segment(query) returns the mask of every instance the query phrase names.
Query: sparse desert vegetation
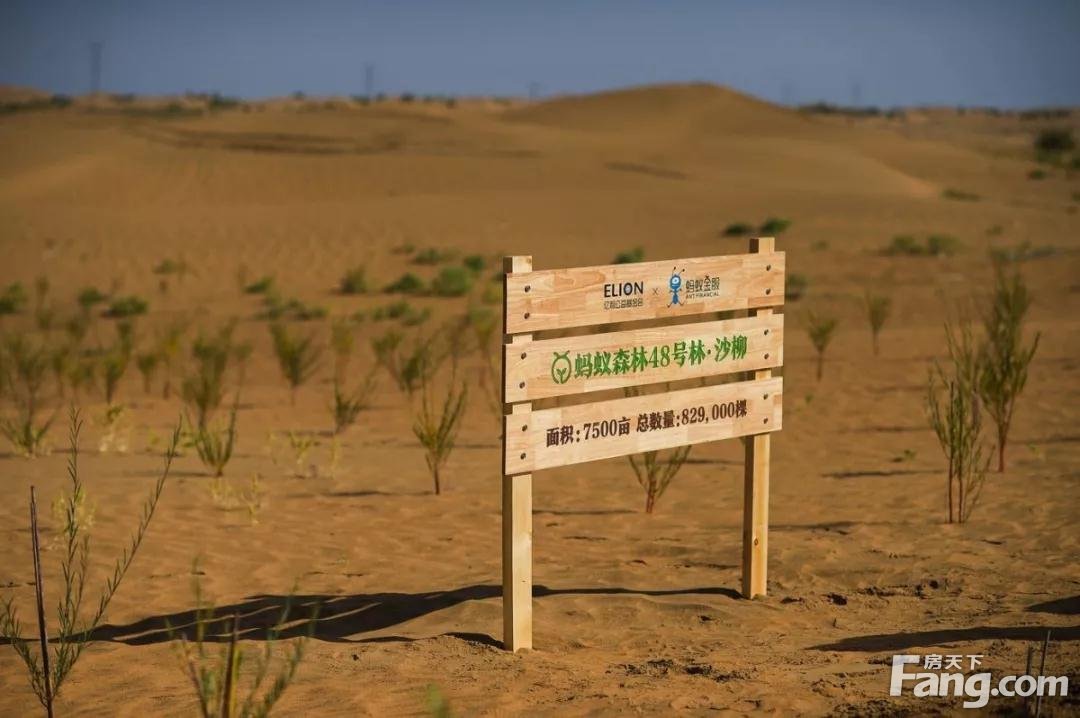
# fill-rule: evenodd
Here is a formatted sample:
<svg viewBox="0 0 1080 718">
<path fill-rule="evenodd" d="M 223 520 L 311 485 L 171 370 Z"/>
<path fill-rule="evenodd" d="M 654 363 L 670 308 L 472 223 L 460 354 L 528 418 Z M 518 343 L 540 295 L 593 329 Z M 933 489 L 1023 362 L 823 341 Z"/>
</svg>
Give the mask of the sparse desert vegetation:
<svg viewBox="0 0 1080 718">
<path fill-rule="evenodd" d="M 1075 128 L 1075 113 L 1038 118 L 928 110 L 798 113 L 709 86 L 674 86 L 529 102 L 376 99 L 280 98 L 280 104 L 193 97 L 149 113 L 138 97 L 21 111 L 0 116 L 0 243 L 12 259 L 0 268 L 0 489 L 0 590 L 21 624 L 0 629 L 0 714 L 33 715 L 38 704 L 22 652 L 41 664 L 26 489 L 36 487 L 49 656 L 82 654 L 54 697 L 57 715 L 91 713 L 161 713 L 163 696 L 180 712 L 301 714 L 424 712 L 426 685 L 438 685 L 431 709 L 459 713 L 882 713 L 880 661 L 896 652 L 983 654 L 993 672 L 1023 670 L 1026 645 L 1053 631 L 1046 669 L 1067 674 L 1077 659 L 1068 608 L 1077 449 L 1077 287 L 1075 146 L 1034 141 L 1043 128 Z M 531 479 L 537 652 L 510 656 L 499 651 L 499 525 L 503 331 L 502 254 L 532 254 L 536 269 L 665 260 L 737 251 L 755 234 L 772 234 L 786 259 L 783 384 L 783 432 L 772 444 L 769 595 L 759 602 L 738 600 L 744 447 L 735 440 L 538 472 Z M 161 478 L 159 458 L 182 416 L 170 478 L 131 563 L 131 521 Z M 78 457 L 68 452 L 63 419 L 73 403 L 87 416 Z M 67 619 L 65 566 L 86 585 L 78 622 Z M 529 351 L 560 346 L 591 330 L 536 331 Z M 130 567 L 95 628 L 90 626 L 119 557 Z M 678 169 L 670 175 L 608 171 L 607 162 Z M 1023 587 L 997 570 L 1024 555 Z M 636 328 L 611 310 L 602 333 Z M 953 353 L 942 323 L 956 305 L 967 322 L 952 321 Z M 952 704 L 911 702 L 907 712 L 950 710 Z M 536 400 L 534 416 L 575 400 Z M 65 464 L 77 457 L 80 487 L 74 489 Z M 665 291 L 669 266 L 643 292 Z"/>
</svg>

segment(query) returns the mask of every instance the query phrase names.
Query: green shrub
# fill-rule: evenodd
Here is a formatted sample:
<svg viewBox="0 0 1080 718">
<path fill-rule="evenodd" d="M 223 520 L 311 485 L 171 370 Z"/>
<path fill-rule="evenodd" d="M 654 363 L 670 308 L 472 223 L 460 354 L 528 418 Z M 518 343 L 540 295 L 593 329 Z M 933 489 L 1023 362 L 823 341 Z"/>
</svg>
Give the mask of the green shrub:
<svg viewBox="0 0 1080 718">
<path fill-rule="evenodd" d="M 864 307 L 866 311 L 872 334 L 872 348 L 875 356 L 879 355 L 879 335 L 884 324 L 891 314 L 892 306 L 891 298 L 885 295 L 878 295 L 867 290 L 864 295 Z"/>
<path fill-rule="evenodd" d="M 432 291 L 436 296 L 447 297 L 456 297 L 465 295 L 470 291 L 473 279 L 471 273 L 464 267 L 448 266 L 443 268 L 432 282 Z"/>
<path fill-rule="evenodd" d="M 447 354 L 444 348 L 440 346 L 436 336 L 416 336 L 407 348 L 404 335 L 394 328 L 381 335 L 373 338 L 371 343 L 378 365 L 382 366 L 390 375 L 399 389 L 410 397 L 439 367 L 445 361 Z"/>
<path fill-rule="evenodd" d="M 161 353 L 156 352 L 147 352 L 138 354 L 135 358 L 136 367 L 142 376 L 143 380 L 144 392 L 148 394 L 151 392 L 154 375 L 163 358 Z"/>
<path fill-rule="evenodd" d="M 1038 347 L 1040 334 L 1036 333 L 1029 345 L 1024 342 L 1024 324 L 1032 300 L 1026 284 L 1018 269 L 1006 262 L 995 262 L 995 281 L 990 305 L 982 317 L 986 338 L 979 355 L 978 393 L 983 405 L 992 418 L 996 429 L 999 473 L 1005 471 L 1005 449 L 1017 398 L 1026 384 L 1029 366 Z"/>
<path fill-rule="evenodd" d="M 334 424 L 333 432 L 336 437 L 355 422 L 360 412 L 370 407 L 371 398 L 376 385 L 375 366 L 367 374 L 364 379 L 354 392 L 349 392 L 343 388 L 343 381 L 335 381 L 333 387 L 334 391 L 332 409 Z"/>
<path fill-rule="evenodd" d="M 728 237 L 745 236 L 751 234 L 753 231 L 753 227 L 747 223 L 739 222 L 728 224 L 723 231 L 723 235 Z"/>
<path fill-rule="evenodd" d="M 51 365 L 51 356 L 46 346 L 34 344 L 22 335 L 18 334 L 6 338 L 0 357 L 0 393 L 8 395 L 16 410 L 15 418 L 0 417 L 0 431 L 14 446 L 19 453 L 29 458 L 43 453 L 45 436 L 53 420 L 53 416 L 42 422 L 38 420 L 46 377 Z"/>
<path fill-rule="evenodd" d="M 819 315 L 812 311 L 807 313 L 806 322 L 807 333 L 817 354 L 816 378 L 819 382 L 823 375 L 824 355 L 827 348 L 830 343 L 838 323 L 835 317 Z"/>
<path fill-rule="evenodd" d="M 413 432 L 424 449 L 426 462 L 433 479 L 435 495 L 441 494 L 441 471 L 454 447 L 460 429 L 466 406 L 468 393 L 468 383 L 464 380 L 459 385 L 453 372 L 450 378 L 449 386 L 438 410 L 432 406 L 429 388 L 430 373 L 422 372 L 421 377 L 422 396 L 419 407 L 415 414 Z"/>
<path fill-rule="evenodd" d="M 223 110 L 236 108 L 241 104 L 240 100 L 234 97 L 224 96 L 219 93 L 213 93 L 209 98 L 207 106 L 212 110 Z"/>
<path fill-rule="evenodd" d="M 884 250 L 884 254 L 891 256 L 952 256 L 960 249 L 961 243 L 954 236 L 941 234 L 934 234 L 928 236 L 925 242 L 921 243 L 914 237 L 910 235 L 899 235 L 894 237 L 888 247 Z"/>
<path fill-rule="evenodd" d="M 613 263 L 618 264 L 622 264 L 637 263 L 643 261 L 645 254 L 644 250 L 640 245 L 628 251 L 619 252 L 613 259 Z"/>
<path fill-rule="evenodd" d="M 224 397 L 226 371 L 230 360 L 233 356 L 233 347 L 232 336 L 234 328 L 234 323 L 226 323 L 215 334 L 209 335 L 200 332 L 192 346 L 192 355 L 195 361 L 194 369 L 183 379 L 181 386 L 181 394 L 185 403 L 196 410 L 197 427 L 204 428 L 212 414 L 219 406 Z M 179 333 L 167 338 L 169 342 L 179 343 Z"/>
<path fill-rule="evenodd" d="M 272 275 L 267 275 L 244 287 L 244 293 L 249 294 L 267 294 L 271 292 L 274 287 L 275 280 Z"/>
<path fill-rule="evenodd" d="M 928 377 L 926 399 L 927 415 L 947 459 L 947 503 L 949 523 L 967 521 L 980 494 L 991 459 L 982 440 L 981 409 L 976 387 L 979 373 L 979 351 L 972 340 L 970 326 L 963 324 L 957 329 L 946 322 L 946 339 L 950 357 L 949 365 L 943 366 L 937 362 Z"/>
<path fill-rule="evenodd" d="M 431 317 L 431 311 L 428 307 L 418 310 L 410 307 L 408 312 L 401 317 L 401 325 L 409 327 L 414 327 L 424 323 Z"/>
<path fill-rule="evenodd" d="M 372 314 L 372 321 L 381 321 L 385 319 L 396 319 L 405 315 L 411 310 L 411 306 L 407 300 L 399 300 L 375 309 Z"/>
<path fill-rule="evenodd" d="M 762 235 L 771 236 L 780 234 L 790 227 L 792 223 L 791 220 L 775 217 L 768 217 L 762 224 L 759 231 Z"/>
<path fill-rule="evenodd" d="M 180 276 L 181 278 L 186 275 L 190 268 L 184 259 L 176 260 L 170 258 L 166 258 L 153 268 L 153 273 L 160 275 L 170 275 L 175 274 Z"/>
<path fill-rule="evenodd" d="M 415 255 L 412 261 L 414 264 L 431 266 L 440 264 L 450 260 L 453 256 L 453 252 L 443 252 L 433 248 L 426 248 Z"/>
<path fill-rule="evenodd" d="M 464 257 L 463 261 L 463 265 L 473 273 L 479 275 L 487 268 L 487 261 L 483 255 L 474 254 Z"/>
<path fill-rule="evenodd" d="M 423 280 L 414 274 L 410 273 L 405 273 L 400 277 L 385 288 L 385 293 L 397 293 L 411 295 L 420 295 L 425 293 L 425 286 Z"/>
<path fill-rule="evenodd" d="M 135 295 L 125 296 L 113 300 L 104 315 L 110 318 L 124 318 L 138 316 L 146 313 L 149 302 Z"/>
<path fill-rule="evenodd" d="M 2 292 L 0 292 L 0 316 L 7 314 L 14 314 L 21 310 L 27 300 L 27 294 L 21 283 L 16 282 L 11 284 Z"/>
<path fill-rule="evenodd" d="M 977 201 L 981 199 L 979 195 L 954 188 L 945 188 L 942 193 L 942 197 L 946 199 L 961 201 Z"/>
<path fill-rule="evenodd" d="M 362 266 L 358 266 L 348 271 L 342 278 L 340 284 L 340 290 L 342 294 L 350 295 L 363 294 L 368 291 L 366 276 L 366 269 Z"/>
<path fill-rule="evenodd" d="M 954 237 L 950 235 L 938 234 L 927 236 L 926 247 L 927 253 L 932 256 L 951 256 L 957 252 L 961 246 L 960 242 Z"/>
<path fill-rule="evenodd" d="M 110 406 L 112 406 L 119 383 L 126 371 L 129 361 L 129 355 L 121 347 L 117 346 L 109 349 L 101 358 L 101 366 L 106 402 Z"/>
<path fill-rule="evenodd" d="M 96 305 L 106 301 L 107 296 L 94 287 L 87 287 L 79 291 L 77 297 L 77 301 L 80 307 L 87 313 Z"/>
<path fill-rule="evenodd" d="M 307 305 L 295 297 L 287 299 L 275 290 L 270 290 L 264 297 L 263 302 L 264 310 L 260 318 L 275 321 L 286 319 L 293 319 L 301 321 L 308 321 L 326 318 L 328 314 L 327 308 L 319 305 Z"/>
<path fill-rule="evenodd" d="M 308 305 L 294 299 L 292 302 L 293 310 L 292 315 L 296 320 L 303 321 L 308 321 L 325 319 L 329 314 L 327 307 L 319 305 Z"/>
<path fill-rule="evenodd" d="M 1076 146 L 1071 129 L 1063 128 L 1053 128 L 1040 131 L 1034 141 L 1034 148 L 1037 153 L 1045 155 L 1058 155 L 1073 150 Z"/>
<path fill-rule="evenodd" d="M 908 235 L 897 235 L 892 238 L 891 242 L 885 251 L 885 254 L 893 256 L 916 256 L 923 255 L 927 252 L 925 248 L 914 236 Z"/>
<path fill-rule="evenodd" d="M 236 429 L 237 407 L 235 403 L 230 413 L 229 423 L 226 428 L 206 426 L 193 427 L 192 440 L 202 463 L 210 470 L 215 478 L 223 476 L 225 467 L 233 455 L 237 433 Z"/>
<path fill-rule="evenodd" d="M 284 323 L 276 322 L 270 326 L 274 350 L 283 376 L 290 385 L 291 395 L 291 402 L 294 406 L 298 387 L 312 377 L 318 368 L 323 348 L 315 344 L 314 335 L 300 336 L 291 334 Z"/>
</svg>

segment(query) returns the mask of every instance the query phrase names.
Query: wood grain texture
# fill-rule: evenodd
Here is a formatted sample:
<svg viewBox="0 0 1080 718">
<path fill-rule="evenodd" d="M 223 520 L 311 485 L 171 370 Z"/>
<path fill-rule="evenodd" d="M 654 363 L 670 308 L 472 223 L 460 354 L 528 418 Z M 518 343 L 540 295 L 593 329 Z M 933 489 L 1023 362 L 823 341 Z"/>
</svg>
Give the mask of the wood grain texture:
<svg viewBox="0 0 1080 718">
<path fill-rule="evenodd" d="M 503 594 L 503 647 L 513 652 L 532 647 L 532 474 L 509 475 L 505 470 L 502 482 L 502 572 Z M 528 255 L 504 258 L 504 271 L 508 277 L 513 273 L 531 271 L 532 259 Z M 531 334 L 520 334 L 508 336 L 504 326 L 504 336 L 508 346 L 519 350 L 531 344 Z M 526 421 L 531 414 L 531 403 L 513 403 L 510 416 Z M 507 368 L 505 361 L 502 368 L 504 388 L 506 386 Z M 504 435 L 504 457 L 506 452 Z"/>
<path fill-rule="evenodd" d="M 758 317 L 674 325 L 555 339 L 533 341 L 526 347 L 507 344 L 504 348 L 505 383 L 504 396 L 507 402 L 525 401 L 597 391 L 711 376 L 781 366 L 783 362 L 783 315 L 771 314 Z M 644 348 L 645 367 L 636 362 L 626 373 L 593 373 L 593 368 L 604 360 L 609 367 L 619 349 L 631 354 L 635 348 Z M 695 341 L 700 343 L 705 354 L 698 362 L 688 354 Z M 745 355 L 732 344 L 735 337 L 745 337 Z M 681 356 L 672 349 L 679 342 L 683 343 Z M 728 344 L 717 347 L 717 340 L 727 340 Z"/>
<path fill-rule="evenodd" d="M 505 325 L 508 333 L 531 332 L 657 318 L 677 318 L 711 312 L 749 309 L 783 304 L 785 260 L 784 253 L 754 253 L 747 254 L 516 273 L 506 278 Z M 670 283 L 674 273 L 680 276 L 679 301 L 674 303 Z"/>
<path fill-rule="evenodd" d="M 742 541 L 742 595 L 748 598 L 767 594 L 768 520 L 768 516 L 771 446 L 771 436 L 767 433 L 746 437 L 744 447 L 744 501 Z M 774 251 L 775 240 L 771 238 L 755 238 L 750 241 L 750 252 L 770 253 Z M 771 376 L 771 369 L 759 369 L 751 375 L 756 380 L 764 380 Z M 751 310 L 751 315 L 763 318 L 773 313 L 771 309 Z"/>
<path fill-rule="evenodd" d="M 505 473 L 514 474 L 643 452 L 779 430 L 782 423 L 782 378 L 776 378 L 719 385 L 530 412 L 527 417 L 512 415 L 505 417 Z M 643 413 L 648 419 L 652 413 L 662 414 L 668 411 L 674 412 L 673 425 L 641 431 L 638 425 Z M 619 424 L 629 421 L 629 430 L 621 434 L 622 427 L 617 428 L 615 435 L 591 436 L 598 424 L 606 431 L 612 422 Z M 561 430 L 570 426 L 569 441 L 549 446 L 549 430 Z M 694 423 L 683 422 L 682 410 L 695 411 L 704 406 L 705 420 Z M 731 410 L 742 399 L 745 403 L 745 415 L 730 416 Z M 717 418 L 711 409 L 715 404 L 725 415 Z"/>
</svg>

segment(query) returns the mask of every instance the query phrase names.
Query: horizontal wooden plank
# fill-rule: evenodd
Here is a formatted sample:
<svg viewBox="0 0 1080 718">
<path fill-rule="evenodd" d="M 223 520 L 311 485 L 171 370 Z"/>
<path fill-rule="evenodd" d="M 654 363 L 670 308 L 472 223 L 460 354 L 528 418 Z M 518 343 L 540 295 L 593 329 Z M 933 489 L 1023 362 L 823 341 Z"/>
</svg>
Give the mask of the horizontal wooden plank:
<svg viewBox="0 0 1080 718">
<path fill-rule="evenodd" d="M 782 378 L 773 378 L 718 385 L 509 415 L 505 417 L 505 439 L 504 474 L 511 475 L 648 451 L 779 430 L 782 422 Z"/>
<path fill-rule="evenodd" d="M 505 402 L 510 403 L 560 396 L 778 367 L 783 364 L 783 314 L 727 320 L 673 325 L 544 340 L 535 340 L 526 346 L 505 344 Z"/>
<path fill-rule="evenodd" d="M 783 305 L 785 257 L 783 252 L 760 253 L 517 273 L 506 275 L 506 333 L 520 333 L 657 318 L 676 318 L 705 313 Z"/>
</svg>

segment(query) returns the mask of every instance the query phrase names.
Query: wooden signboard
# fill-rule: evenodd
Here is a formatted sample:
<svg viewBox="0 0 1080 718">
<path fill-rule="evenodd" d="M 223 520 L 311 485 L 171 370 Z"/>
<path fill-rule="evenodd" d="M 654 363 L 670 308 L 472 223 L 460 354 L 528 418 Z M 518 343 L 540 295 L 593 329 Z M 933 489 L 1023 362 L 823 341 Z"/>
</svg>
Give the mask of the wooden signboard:
<svg viewBox="0 0 1080 718">
<path fill-rule="evenodd" d="M 771 373 L 783 363 L 783 315 L 774 315 L 771 308 L 783 304 L 785 255 L 774 251 L 773 238 L 752 239 L 750 254 L 533 272 L 531 257 L 508 257 L 505 261 L 503 395 L 510 412 L 505 415 L 503 450 L 503 583 L 504 645 L 512 651 L 532 647 L 532 472 L 541 469 L 743 436 L 745 453 L 742 592 L 747 598 L 765 594 L 770 433 L 782 426 L 782 380 Z M 625 389 L 737 373 L 739 380 L 645 395 L 634 390 L 628 397 L 533 411 L 530 401 L 614 389 Z M 655 319 L 672 319 L 666 325 L 560 338 L 533 338 L 533 332 Z M 747 317 L 701 322 L 703 315 L 743 309 Z"/>
</svg>

